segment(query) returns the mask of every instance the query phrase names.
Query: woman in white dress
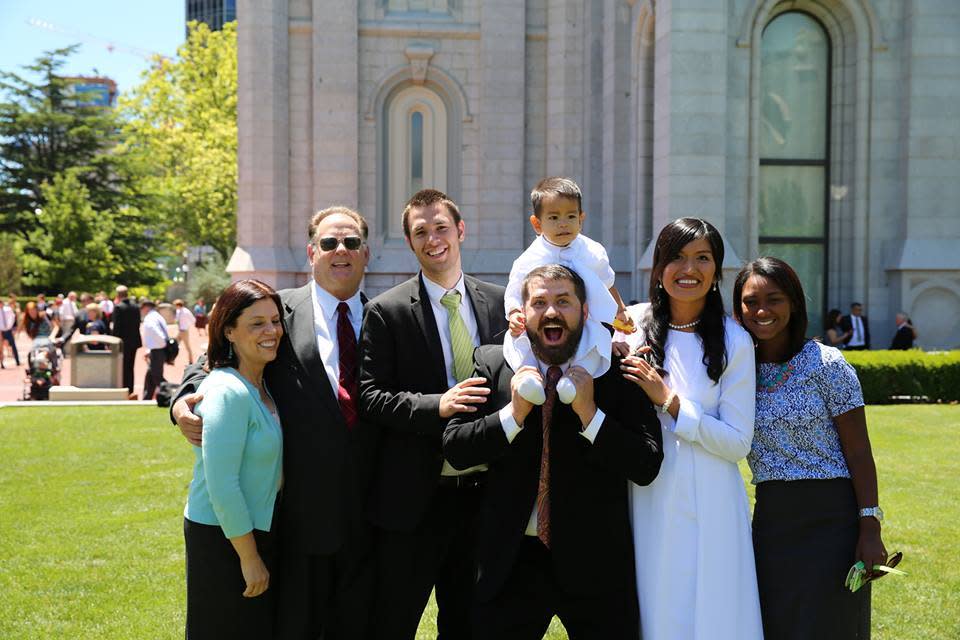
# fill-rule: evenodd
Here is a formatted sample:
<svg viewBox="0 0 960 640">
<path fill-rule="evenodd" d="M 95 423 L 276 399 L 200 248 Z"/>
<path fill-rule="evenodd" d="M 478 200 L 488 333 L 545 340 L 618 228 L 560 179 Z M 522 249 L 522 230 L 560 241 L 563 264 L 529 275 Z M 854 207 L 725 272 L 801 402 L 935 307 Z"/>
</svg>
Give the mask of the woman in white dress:
<svg viewBox="0 0 960 640">
<path fill-rule="evenodd" d="M 651 282 L 651 303 L 628 308 L 639 330 L 625 339 L 638 353 L 623 360 L 624 375 L 642 387 L 659 411 L 663 431 L 664 459 L 659 476 L 646 488 L 630 484 L 638 591 L 643 640 L 750 640 L 763 638 L 747 496 L 737 463 L 749 453 L 753 434 L 755 402 L 755 358 L 751 336 L 724 313 L 719 286 L 724 249 L 719 232 L 704 220 L 683 217 L 666 226 L 657 238 Z"/>
</svg>

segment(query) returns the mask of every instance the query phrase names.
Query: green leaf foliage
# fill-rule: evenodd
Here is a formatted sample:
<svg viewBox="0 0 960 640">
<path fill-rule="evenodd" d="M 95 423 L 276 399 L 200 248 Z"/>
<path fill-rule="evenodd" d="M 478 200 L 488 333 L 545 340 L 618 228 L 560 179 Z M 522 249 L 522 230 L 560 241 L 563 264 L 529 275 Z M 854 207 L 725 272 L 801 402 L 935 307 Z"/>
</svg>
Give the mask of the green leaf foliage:
<svg viewBox="0 0 960 640">
<path fill-rule="evenodd" d="M 224 255 L 229 255 L 235 244 L 237 193 L 237 83 L 236 22 L 226 24 L 221 31 L 212 31 L 203 23 L 190 22 L 188 40 L 180 47 L 176 60 L 161 60 L 143 76 L 143 82 L 120 101 L 125 120 L 123 131 L 125 151 L 139 167 L 140 189 L 160 213 L 177 246 L 210 244 Z"/>
<path fill-rule="evenodd" d="M 110 255 L 112 264 L 92 281 L 107 289 L 118 282 L 151 284 L 159 278 L 152 256 L 159 250 L 154 221 L 141 206 L 143 200 L 133 188 L 132 164 L 119 150 L 119 122 L 114 109 L 80 103 L 72 95 L 69 80 L 58 73 L 76 46 L 47 52 L 24 68 L 24 75 L 0 70 L 0 233 L 17 239 L 11 243 L 22 266 L 24 286 L 63 292 L 78 280 L 71 272 L 76 266 L 85 277 L 92 275 L 88 268 L 101 263 L 104 255 Z M 77 229 L 64 211 L 81 216 L 75 223 L 86 230 L 76 236 Z M 81 189 L 74 194 L 64 193 L 64 181 Z M 84 257 L 85 251 L 96 251 L 92 256 Z M 48 201 L 52 193 L 57 201 Z"/>
<path fill-rule="evenodd" d="M 194 301 L 202 297 L 209 304 L 213 303 L 231 282 L 230 276 L 226 271 L 224 261 L 220 256 L 216 255 L 206 261 L 191 273 L 188 286 L 188 300 Z"/>
<path fill-rule="evenodd" d="M 855 368 L 863 390 L 864 400 L 867 404 L 883 404 L 891 402 L 894 397 L 905 396 L 917 399 L 924 398 L 932 402 L 960 402 L 960 351 L 938 352 L 926 352 L 915 349 L 904 351 L 856 351 L 844 352 L 844 357 Z"/>
<path fill-rule="evenodd" d="M 71 290 L 107 289 L 114 283 L 119 271 L 118 260 L 111 248 L 111 240 L 114 234 L 114 222 L 111 216 L 101 214 L 94 209 L 89 191 L 79 178 L 77 170 L 69 169 L 64 173 L 56 175 L 51 183 L 44 182 L 40 187 L 45 205 L 38 212 L 37 216 L 41 224 L 31 231 L 22 249 L 24 267 L 28 274 L 25 278 L 26 285 L 40 287 L 54 282 L 57 290 Z"/>
</svg>

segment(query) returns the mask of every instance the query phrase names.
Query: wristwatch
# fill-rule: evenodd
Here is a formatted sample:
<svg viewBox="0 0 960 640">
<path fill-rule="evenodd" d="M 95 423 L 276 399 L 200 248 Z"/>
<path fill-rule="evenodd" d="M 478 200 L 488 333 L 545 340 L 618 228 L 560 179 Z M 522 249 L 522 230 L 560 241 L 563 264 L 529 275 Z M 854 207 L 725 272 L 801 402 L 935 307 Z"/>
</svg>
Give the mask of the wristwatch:
<svg viewBox="0 0 960 640">
<path fill-rule="evenodd" d="M 859 510 L 859 517 L 861 518 L 870 516 L 875 518 L 878 522 L 882 523 L 884 519 L 884 515 L 883 512 L 879 506 L 874 507 L 863 508 Z"/>
</svg>

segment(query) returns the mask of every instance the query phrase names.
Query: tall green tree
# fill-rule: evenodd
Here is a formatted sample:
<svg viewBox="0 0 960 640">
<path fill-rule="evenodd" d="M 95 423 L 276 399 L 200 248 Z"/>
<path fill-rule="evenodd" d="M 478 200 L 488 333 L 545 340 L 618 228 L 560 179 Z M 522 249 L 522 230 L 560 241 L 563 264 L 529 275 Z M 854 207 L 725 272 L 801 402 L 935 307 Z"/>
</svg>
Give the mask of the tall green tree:
<svg viewBox="0 0 960 640">
<path fill-rule="evenodd" d="M 71 95 L 69 82 L 58 73 L 77 46 L 46 52 L 24 70 L 35 78 L 0 70 L 0 88 L 6 99 L 0 103 L 0 231 L 12 232 L 25 239 L 33 230 L 47 226 L 35 213 L 46 204 L 40 187 L 68 169 L 76 169 L 76 177 L 88 190 L 92 206 L 99 211 L 119 206 L 123 196 L 123 173 L 115 170 L 116 161 L 109 152 L 118 141 L 118 126 L 113 110 L 78 103 Z"/>
<path fill-rule="evenodd" d="M 134 188 L 137 181 L 132 178 L 138 166 L 119 151 L 120 126 L 114 109 L 86 104 L 75 99 L 70 82 L 59 73 L 76 47 L 48 51 L 24 69 L 24 75 L 0 70 L 0 234 L 16 237 L 15 249 L 23 267 L 23 282 L 28 286 L 61 288 L 60 281 L 43 281 L 54 273 L 42 266 L 64 261 L 59 251 L 70 244 L 71 238 L 59 224 L 63 219 L 48 213 L 66 205 L 59 204 L 51 210 L 47 198 L 51 187 L 68 178 L 84 189 L 86 204 L 80 210 L 87 213 L 87 206 L 112 233 L 107 240 L 115 261 L 109 272 L 120 282 L 152 284 L 160 279 L 153 257 L 160 249 L 157 223 Z M 97 279 L 106 287 L 113 281 Z"/>
<path fill-rule="evenodd" d="M 41 224 L 28 235 L 27 244 L 37 250 L 23 253 L 25 283 L 29 286 L 49 286 L 60 291 L 75 289 L 88 290 L 109 288 L 123 269 L 111 248 L 114 226 L 113 217 L 101 215 L 94 208 L 89 191 L 80 179 L 81 170 L 69 169 L 42 185 L 41 194 L 45 202 L 37 216 Z"/>
<path fill-rule="evenodd" d="M 182 246 L 210 244 L 224 255 L 229 255 L 235 245 L 237 193 L 237 69 L 236 22 L 228 23 L 219 31 L 211 31 L 206 24 L 191 22 L 188 27 L 188 39 L 179 49 L 176 59 L 162 61 L 144 75 L 143 82 L 120 101 L 125 120 L 123 131 L 126 150 L 139 165 L 140 190 L 151 198 L 151 206 L 159 211 L 176 243 Z"/>
</svg>

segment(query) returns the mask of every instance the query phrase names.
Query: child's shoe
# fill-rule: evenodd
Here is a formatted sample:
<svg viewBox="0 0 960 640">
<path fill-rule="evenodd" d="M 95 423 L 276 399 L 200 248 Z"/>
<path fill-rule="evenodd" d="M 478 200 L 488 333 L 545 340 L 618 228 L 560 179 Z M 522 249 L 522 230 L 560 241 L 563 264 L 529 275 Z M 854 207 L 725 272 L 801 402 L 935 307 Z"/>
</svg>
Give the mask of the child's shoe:
<svg viewBox="0 0 960 640">
<path fill-rule="evenodd" d="M 535 405 L 543 405 L 546 399 L 546 395 L 541 383 L 532 375 L 524 375 L 518 386 L 518 392 L 521 397 Z"/>
<path fill-rule="evenodd" d="M 575 400 L 577 393 L 575 385 L 568 377 L 564 376 L 557 382 L 557 392 L 559 400 L 565 404 L 570 404 Z"/>
</svg>

